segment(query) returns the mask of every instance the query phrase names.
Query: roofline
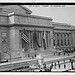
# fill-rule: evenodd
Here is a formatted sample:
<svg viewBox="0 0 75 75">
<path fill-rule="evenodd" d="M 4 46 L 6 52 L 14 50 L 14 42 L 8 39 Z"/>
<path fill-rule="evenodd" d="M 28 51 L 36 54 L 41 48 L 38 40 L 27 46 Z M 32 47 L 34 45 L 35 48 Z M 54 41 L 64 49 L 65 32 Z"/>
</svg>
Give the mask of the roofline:
<svg viewBox="0 0 75 75">
<path fill-rule="evenodd" d="M 37 27 L 40 28 L 38 27 L 45 28 L 55 28 L 52 26 L 41 26 L 37 25 L 35 26 L 35 25 L 23 24 L 0 24 L 0 27 L 14 27 L 12 26 L 16 27 L 14 26 L 22 27 Z"/>
<path fill-rule="evenodd" d="M 23 5 L 18 5 L 25 10 L 27 10 L 31 15 L 32 11 Z"/>
<path fill-rule="evenodd" d="M 13 12 L 11 13 L 9 13 L 8 16 L 16 15 L 21 16 L 33 17 L 35 18 L 35 17 L 39 19 L 43 19 L 52 20 L 54 19 L 46 17 L 33 15 L 25 14 L 20 14 Z"/>
<path fill-rule="evenodd" d="M 63 30 L 68 31 L 73 31 L 73 29 L 62 29 L 54 28 L 54 30 L 60 30 L 58 31 L 62 30 L 65 31 Z"/>
<path fill-rule="evenodd" d="M 62 23 L 56 22 L 52 22 L 53 25 L 57 25 L 68 26 L 72 26 L 66 23 Z"/>
</svg>

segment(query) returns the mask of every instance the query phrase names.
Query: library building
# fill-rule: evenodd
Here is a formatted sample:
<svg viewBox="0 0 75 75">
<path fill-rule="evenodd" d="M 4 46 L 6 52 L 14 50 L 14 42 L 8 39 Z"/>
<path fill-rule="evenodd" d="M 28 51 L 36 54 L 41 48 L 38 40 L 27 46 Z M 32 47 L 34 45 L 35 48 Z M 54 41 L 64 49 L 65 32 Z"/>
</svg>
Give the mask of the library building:
<svg viewBox="0 0 75 75">
<path fill-rule="evenodd" d="M 75 48 L 75 26 L 69 25 L 71 24 L 63 23 L 53 22 L 53 19 L 49 17 L 38 16 L 36 15 L 32 15 L 32 11 L 23 5 L 1 5 L 0 8 L 0 60 L 5 59 L 9 59 L 11 55 L 11 59 L 24 58 L 33 56 L 34 59 L 34 55 L 36 57 L 39 52 L 44 51 L 50 51 L 52 52 L 54 50 L 74 50 Z"/>
</svg>

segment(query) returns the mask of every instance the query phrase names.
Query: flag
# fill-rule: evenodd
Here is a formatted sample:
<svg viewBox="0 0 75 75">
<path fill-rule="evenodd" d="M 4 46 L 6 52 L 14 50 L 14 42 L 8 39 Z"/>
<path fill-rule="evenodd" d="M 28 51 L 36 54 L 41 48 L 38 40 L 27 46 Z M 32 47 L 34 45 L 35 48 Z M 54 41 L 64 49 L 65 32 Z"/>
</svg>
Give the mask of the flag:
<svg viewBox="0 0 75 75">
<path fill-rule="evenodd" d="M 28 44 L 29 44 L 29 39 L 25 30 L 24 28 L 22 35 L 21 34 L 21 38 Z"/>
<path fill-rule="evenodd" d="M 44 32 L 43 37 L 43 46 L 45 50 L 46 48 L 46 32 Z"/>
<path fill-rule="evenodd" d="M 34 30 L 33 37 L 33 46 L 36 51 L 38 45 L 39 49 L 40 47 L 40 46 L 37 39 L 37 35 L 36 30 Z"/>
</svg>

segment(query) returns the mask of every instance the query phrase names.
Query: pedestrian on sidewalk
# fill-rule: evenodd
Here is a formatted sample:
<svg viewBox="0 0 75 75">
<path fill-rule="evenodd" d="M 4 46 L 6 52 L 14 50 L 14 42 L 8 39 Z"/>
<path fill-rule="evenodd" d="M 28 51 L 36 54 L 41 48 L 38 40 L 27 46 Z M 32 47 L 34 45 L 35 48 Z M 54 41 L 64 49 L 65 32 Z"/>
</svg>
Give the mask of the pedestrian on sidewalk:
<svg viewBox="0 0 75 75">
<path fill-rule="evenodd" d="M 49 69 L 49 71 L 50 73 L 53 67 L 53 61 Z"/>
<path fill-rule="evenodd" d="M 66 68 L 65 60 L 63 60 L 64 64 L 64 68 Z"/>
<path fill-rule="evenodd" d="M 71 53 L 67 53 L 69 57 L 70 54 Z"/>
<path fill-rule="evenodd" d="M 60 68 L 60 63 L 59 65 L 59 70 Z"/>
<path fill-rule="evenodd" d="M 66 54 L 64 51 L 64 56 Z"/>
<path fill-rule="evenodd" d="M 73 67 L 73 60 L 70 59 L 71 67 L 71 69 L 75 69 Z"/>
<path fill-rule="evenodd" d="M 60 65 L 58 60 L 58 66 L 60 70 Z"/>
<path fill-rule="evenodd" d="M 46 72 L 46 64 L 43 64 L 43 68 Z"/>
<path fill-rule="evenodd" d="M 56 61 L 55 63 L 55 70 L 56 68 Z"/>
</svg>

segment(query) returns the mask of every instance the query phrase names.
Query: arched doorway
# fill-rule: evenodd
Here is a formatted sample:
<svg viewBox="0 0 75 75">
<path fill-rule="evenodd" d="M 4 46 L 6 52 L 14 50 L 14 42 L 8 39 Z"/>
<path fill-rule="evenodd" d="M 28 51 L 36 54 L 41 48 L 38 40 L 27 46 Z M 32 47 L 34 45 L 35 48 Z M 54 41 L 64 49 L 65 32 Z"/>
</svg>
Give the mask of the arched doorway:
<svg viewBox="0 0 75 75">
<path fill-rule="evenodd" d="M 7 50 L 7 43 L 5 39 L 3 39 L 2 42 L 2 50 L 1 59 L 5 59 L 6 58 Z"/>
<path fill-rule="evenodd" d="M 2 41 L 2 52 L 5 53 L 7 52 L 7 43 L 5 39 Z"/>
</svg>

